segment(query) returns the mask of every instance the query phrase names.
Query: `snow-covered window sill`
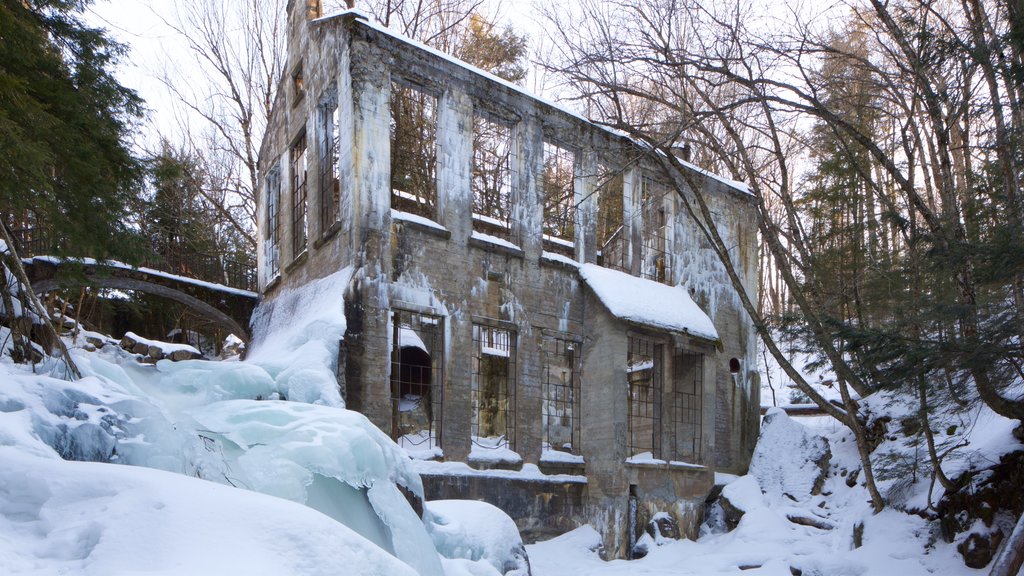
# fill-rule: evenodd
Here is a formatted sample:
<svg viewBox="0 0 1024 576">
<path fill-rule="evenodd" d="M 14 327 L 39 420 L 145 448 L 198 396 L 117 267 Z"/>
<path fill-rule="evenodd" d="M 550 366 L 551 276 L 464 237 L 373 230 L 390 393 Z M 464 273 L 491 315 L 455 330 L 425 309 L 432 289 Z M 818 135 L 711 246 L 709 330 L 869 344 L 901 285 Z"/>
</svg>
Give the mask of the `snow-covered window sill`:
<svg viewBox="0 0 1024 576">
<path fill-rule="evenodd" d="M 263 288 L 263 292 L 266 293 L 276 287 L 281 281 L 281 275 L 279 271 L 267 282 Z"/>
<path fill-rule="evenodd" d="M 580 263 L 569 257 L 558 253 L 543 251 L 540 260 L 542 264 L 551 264 L 573 270 L 579 269 Z"/>
<path fill-rule="evenodd" d="M 703 465 L 690 463 L 679 461 L 666 461 L 661 459 L 649 458 L 640 458 L 632 457 L 625 460 L 626 465 L 631 467 L 664 469 L 669 470 L 679 470 L 708 471 L 709 469 Z"/>
<path fill-rule="evenodd" d="M 290 273 L 293 269 L 305 262 L 308 258 L 308 253 L 309 253 L 307 249 L 303 249 L 303 251 L 294 258 L 285 266 L 284 271 L 286 273 Z"/>
<path fill-rule="evenodd" d="M 541 455 L 540 460 L 541 464 L 574 465 L 584 465 L 585 461 L 582 455 L 572 454 L 567 452 L 555 450 L 544 450 Z"/>
<path fill-rule="evenodd" d="M 518 246 L 504 239 L 475 231 L 473 231 L 470 238 L 469 244 L 487 250 L 501 252 L 514 256 L 522 258 L 524 254 L 523 250 Z"/>
<path fill-rule="evenodd" d="M 313 247 L 317 249 L 334 237 L 342 227 L 342 221 L 335 221 L 321 234 L 320 238 L 315 241 Z"/>
<path fill-rule="evenodd" d="M 393 224 L 405 225 L 418 230 L 429 233 L 447 240 L 451 238 L 451 232 L 446 228 L 440 224 L 428 218 L 415 214 L 398 210 L 392 208 L 390 213 Z"/>
</svg>

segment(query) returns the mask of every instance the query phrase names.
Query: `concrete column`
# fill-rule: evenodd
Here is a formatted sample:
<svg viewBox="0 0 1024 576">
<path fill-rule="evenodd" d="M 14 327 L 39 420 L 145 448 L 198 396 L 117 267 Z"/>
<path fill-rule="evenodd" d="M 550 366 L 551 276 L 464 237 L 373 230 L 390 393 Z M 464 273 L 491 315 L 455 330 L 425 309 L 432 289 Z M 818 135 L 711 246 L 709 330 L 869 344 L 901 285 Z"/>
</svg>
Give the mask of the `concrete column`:
<svg viewBox="0 0 1024 576">
<path fill-rule="evenodd" d="M 588 263 L 596 263 L 597 257 L 596 236 L 597 224 L 596 220 L 598 196 L 597 192 L 598 166 L 596 153 L 591 149 L 587 148 L 578 153 L 575 165 L 574 186 L 574 202 L 577 207 L 575 229 L 576 260 Z"/>
<path fill-rule="evenodd" d="M 624 233 L 628 241 L 624 251 L 625 257 L 624 268 L 634 275 L 639 276 L 641 264 L 641 249 L 643 237 L 643 221 L 641 193 L 642 170 L 634 167 L 624 171 L 623 179 Z"/>
<path fill-rule="evenodd" d="M 468 241 L 472 228 L 472 199 L 470 185 L 472 158 L 472 99 L 464 93 L 448 89 L 439 100 L 437 136 L 438 142 L 437 182 L 438 186 L 438 220 L 452 233 L 448 243 L 449 257 L 452 262 L 468 262 Z M 446 333 L 444 403 L 442 427 L 442 446 L 446 460 L 466 461 L 471 447 L 471 381 L 473 352 L 472 325 L 469 314 L 462 314 L 457 310 L 450 310 L 451 314 L 446 319 Z M 472 279 L 468 277 L 451 279 L 454 294 L 468 294 Z"/>
<path fill-rule="evenodd" d="M 529 116 L 517 124 L 515 131 L 515 139 L 516 151 L 513 170 L 513 202 L 512 219 L 513 235 L 529 261 L 537 261 L 543 249 L 542 231 L 544 199 L 542 187 L 538 185 L 544 170 L 543 158 L 544 138 L 542 125 L 535 119 Z"/>
<path fill-rule="evenodd" d="M 437 151 L 437 220 L 452 233 L 451 242 L 464 246 L 472 229 L 472 198 L 470 186 L 472 161 L 472 128 L 473 110 L 471 98 L 464 93 L 448 90 L 438 100 Z"/>
</svg>

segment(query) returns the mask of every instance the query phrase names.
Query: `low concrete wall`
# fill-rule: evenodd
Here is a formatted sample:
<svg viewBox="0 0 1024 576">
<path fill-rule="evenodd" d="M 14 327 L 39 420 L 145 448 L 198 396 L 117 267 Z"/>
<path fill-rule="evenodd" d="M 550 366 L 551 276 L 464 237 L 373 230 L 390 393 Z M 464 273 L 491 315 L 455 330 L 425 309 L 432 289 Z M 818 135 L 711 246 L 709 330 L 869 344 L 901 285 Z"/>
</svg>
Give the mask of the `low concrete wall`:
<svg viewBox="0 0 1024 576">
<path fill-rule="evenodd" d="M 553 537 L 578 527 L 578 518 L 584 518 L 587 484 L 580 482 L 561 482 L 513 478 L 496 478 L 484 476 L 421 474 L 424 487 L 424 493 L 426 501 L 450 499 L 477 500 L 487 502 L 501 509 L 515 521 L 525 543 L 531 543 Z"/>
</svg>

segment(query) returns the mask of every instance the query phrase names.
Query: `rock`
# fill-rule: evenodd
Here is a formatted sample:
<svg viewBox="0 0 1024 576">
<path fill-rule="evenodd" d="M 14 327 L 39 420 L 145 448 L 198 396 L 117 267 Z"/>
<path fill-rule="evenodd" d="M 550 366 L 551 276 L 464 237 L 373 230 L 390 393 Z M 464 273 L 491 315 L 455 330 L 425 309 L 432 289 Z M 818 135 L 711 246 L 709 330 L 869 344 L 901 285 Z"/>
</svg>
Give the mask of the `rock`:
<svg viewBox="0 0 1024 576">
<path fill-rule="evenodd" d="M 760 487 L 756 478 L 748 474 L 732 482 L 725 487 L 718 502 L 723 514 L 723 518 L 726 530 L 730 531 L 736 528 L 744 514 L 748 511 L 764 506 L 764 498 Z"/>
<path fill-rule="evenodd" d="M 150 357 L 158 360 L 163 358 L 164 356 L 162 349 L 154 345 L 149 345 L 146 354 Z"/>
<path fill-rule="evenodd" d="M 991 561 L 1003 538 L 1003 531 L 996 529 L 986 534 L 982 534 L 977 532 L 972 532 L 964 541 L 959 544 L 957 548 L 963 557 L 966 566 L 977 569 L 986 567 Z"/>
<path fill-rule="evenodd" d="M 834 525 L 822 519 L 792 514 L 788 514 L 786 517 L 791 522 L 800 525 L 812 527 L 824 530 L 830 530 L 834 529 Z"/>
<path fill-rule="evenodd" d="M 202 357 L 189 350 L 180 349 L 172 352 L 166 357 L 175 362 L 181 361 L 201 358 Z"/>
<path fill-rule="evenodd" d="M 846 478 L 845 482 L 847 486 L 852 488 L 856 485 L 861 469 L 858 468 L 849 474 Z"/>
<path fill-rule="evenodd" d="M 87 343 L 93 346 L 98 349 L 103 347 L 107 343 L 102 339 L 95 336 L 86 336 L 85 339 Z"/>
<path fill-rule="evenodd" d="M 149 345 L 144 343 L 136 343 L 131 350 L 134 354 L 148 355 L 149 349 Z"/>
<path fill-rule="evenodd" d="M 233 334 L 230 334 L 224 341 L 221 351 L 221 358 L 226 359 L 244 355 L 246 348 L 245 343 L 239 338 Z"/>
<path fill-rule="evenodd" d="M 863 544 L 863 538 L 864 530 L 865 526 L 863 522 L 859 522 L 854 525 L 852 538 L 854 548 L 860 548 Z"/>
<path fill-rule="evenodd" d="M 121 339 L 119 344 L 121 348 L 130 352 L 133 351 L 137 343 L 134 339 L 127 335 L 126 335 Z"/>
<path fill-rule="evenodd" d="M 810 496 L 820 494 L 826 478 L 831 456 L 831 452 L 826 440 L 792 419 L 781 409 L 770 409 L 763 419 L 760 433 L 749 469 L 751 475 L 755 477 L 763 492 L 771 497 L 781 499 L 784 494 L 797 501 L 806 501 Z"/>
<path fill-rule="evenodd" d="M 908 437 L 916 436 L 921 430 L 921 423 L 918 417 L 911 416 L 900 419 L 900 429 L 903 436 Z"/>
<path fill-rule="evenodd" d="M 648 524 L 646 530 L 648 534 L 658 542 L 663 539 L 670 539 L 677 540 L 681 537 L 678 525 L 674 519 L 669 515 L 665 513 L 657 513 L 654 517 Z"/>
</svg>

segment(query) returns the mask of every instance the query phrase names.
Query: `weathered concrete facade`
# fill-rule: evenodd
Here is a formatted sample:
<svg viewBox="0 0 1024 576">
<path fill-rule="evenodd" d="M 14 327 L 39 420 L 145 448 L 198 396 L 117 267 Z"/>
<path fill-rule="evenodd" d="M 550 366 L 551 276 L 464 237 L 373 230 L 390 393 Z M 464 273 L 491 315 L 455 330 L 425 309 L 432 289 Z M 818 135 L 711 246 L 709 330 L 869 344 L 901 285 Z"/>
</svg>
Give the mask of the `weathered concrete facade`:
<svg viewBox="0 0 1024 576">
<path fill-rule="evenodd" d="M 261 151 L 259 287 L 266 306 L 278 295 L 350 265 L 357 270 L 344 302 L 349 329 L 339 348 L 339 383 L 349 408 L 360 410 L 418 457 L 522 472 L 502 478 L 426 473 L 428 498 L 474 496 L 505 507 L 529 537 L 589 522 L 603 532 L 608 555 L 625 555 L 630 532 L 659 510 L 671 513 L 692 536 L 715 471 L 744 472 L 757 435 L 758 386 L 753 332 L 722 267 L 673 193 L 660 194 L 656 167 L 635 144 L 496 79 L 374 25 L 352 11 L 320 19 L 313 1 L 291 0 L 288 63 Z M 598 263 L 686 290 L 713 322 L 718 338 L 617 318 L 582 277 L 580 267 Z M 696 172 L 752 298 L 756 298 L 756 225 L 750 199 L 742 187 Z M 417 168 L 432 179 L 424 196 L 396 190 L 392 141 L 397 141 L 396 90 L 425 102 L 416 111 L 430 166 Z M 506 142 L 496 190 L 508 207 L 481 215 L 482 129 L 497 125 L 495 142 Z M 570 153 L 569 202 L 558 206 L 551 201 L 550 142 Z M 551 221 L 559 206 L 571 217 L 560 239 Z M 544 526 L 530 515 L 552 515 Z"/>
</svg>

